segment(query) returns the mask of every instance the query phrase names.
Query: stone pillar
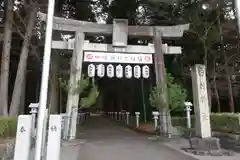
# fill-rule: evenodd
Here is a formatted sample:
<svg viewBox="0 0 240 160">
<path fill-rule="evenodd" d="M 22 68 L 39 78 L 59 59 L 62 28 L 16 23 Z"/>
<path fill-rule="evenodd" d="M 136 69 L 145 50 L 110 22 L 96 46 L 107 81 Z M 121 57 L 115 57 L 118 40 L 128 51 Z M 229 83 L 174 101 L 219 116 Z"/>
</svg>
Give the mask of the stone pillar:
<svg viewBox="0 0 240 160">
<path fill-rule="evenodd" d="M 162 106 L 157 106 L 163 109 L 160 110 L 162 116 L 160 116 L 160 133 L 166 136 L 170 137 L 172 133 L 171 132 L 172 125 L 171 123 L 171 119 L 170 115 L 169 110 L 168 93 L 167 86 L 164 76 L 165 78 L 165 70 L 164 57 L 164 53 L 162 39 L 163 32 L 154 27 L 153 30 L 153 39 L 155 52 L 154 57 L 155 65 L 156 85 L 161 88 L 162 88 Z"/>
<path fill-rule="evenodd" d="M 154 129 L 156 132 L 158 125 L 159 112 L 155 112 L 157 111 L 153 112 L 152 113 L 154 121 Z"/>
<path fill-rule="evenodd" d="M 115 120 L 118 120 L 118 112 L 115 112 Z"/>
<path fill-rule="evenodd" d="M 198 64 L 194 66 L 191 71 L 192 77 L 192 81 L 194 106 L 195 118 L 195 122 L 196 136 L 203 138 L 207 138 L 211 137 L 210 115 L 209 111 L 208 100 L 208 96 L 206 78 L 206 70 L 204 65 L 200 65 Z"/>
<path fill-rule="evenodd" d="M 80 32 L 76 32 L 75 37 L 75 46 L 72 57 L 71 61 L 70 78 L 70 87 L 68 92 L 67 107 L 68 120 L 67 121 L 65 131 L 65 138 L 71 139 L 75 139 L 76 134 L 77 116 L 78 110 L 79 94 L 78 92 L 74 92 L 74 91 L 77 86 L 78 81 L 81 79 L 82 69 L 83 49 L 84 41 L 85 37 L 84 33 Z"/>
<path fill-rule="evenodd" d="M 121 121 L 122 119 L 122 112 L 119 112 L 119 116 L 118 120 Z"/>
<path fill-rule="evenodd" d="M 140 127 L 139 126 L 139 124 L 140 112 L 135 112 L 136 120 L 136 128 Z"/>
<path fill-rule="evenodd" d="M 203 153 L 209 153 L 209 151 L 213 151 L 221 149 L 220 148 L 219 138 L 213 138 L 211 134 L 210 115 L 209 111 L 208 94 L 207 90 L 206 73 L 206 69 L 204 65 L 197 64 L 192 67 L 191 73 L 192 77 L 193 97 L 195 117 L 195 127 L 196 137 L 192 137 L 189 142 L 193 150 L 203 151 Z"/>
<path fill-rule="evenodd" d="M 186 110 L 187 126 L 187 128 L 190 129 L 191 127 L 191 114 L 192 108 L 191 110 L 190 106 L 187 106 L 185 110 Z"/>
<path fill-rule="evenodd" d="M 126 112 L 126 122 L 128 126 L 129 124 L 129 118 L 130 112 Z"/>
</svg>

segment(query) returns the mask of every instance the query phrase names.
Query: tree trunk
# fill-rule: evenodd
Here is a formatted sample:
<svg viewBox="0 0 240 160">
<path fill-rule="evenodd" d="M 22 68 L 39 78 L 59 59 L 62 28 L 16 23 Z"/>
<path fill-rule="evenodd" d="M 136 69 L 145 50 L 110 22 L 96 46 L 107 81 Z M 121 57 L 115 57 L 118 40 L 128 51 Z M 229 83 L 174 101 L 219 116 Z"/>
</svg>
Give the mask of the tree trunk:
<svg viewBox="0 0 240 160">
<path fill-rule="evenodd" d="M 227 64 L 225 67 L 227 81 L 228 87 L 228 96 L 229 100 L 230 112 L 234 113 L 235 112 L 234 101 L 233 95 L 232 82 L 229 71 L 228 66 Z"/>
<path fill-rule="evenodd" d="M 207 87 L 208 99 L 209 111 L 211 114 L 212 102 L 212 95 L 211 84 L 209 80 L 209 78 L 207 78 Z"/>
<path fill-rule="evenodd" d="M 18 66 L 17 75 L 15 81 L 14 87 L 10 109 L 9 115 L 11 116 L 15 116 L 18 114 L 19 110 L 20 100 L 20 96 L 22 92 L 22 89 L 24 77 L 25 76 L 24 74 L 27 68 L 27 63 L 29 51 L 29 47 L 31 42 L 31 39 L 33 31 L 35 25 L 37 10 L 37 4 L 34 4 L 31 12 L 30 13 L 30 14 L 26 31 L 25 36 L 25 37 L 22 48 L 19 62 Z"/>
<path fill-rule="evenodd" d="M 26 70 L 24 77 L 22 89 L 21 99 L 20 103 L 20 107 L 19 114 L 24 114 L 25 108 L 25 104 L 26 90 L 26 82 L 27 76 L 27 72 Z"/>
<path fill-rule="evenodd" d="M 12 33 L 13 14 L 13 6 L 10 4 L 9 4 L 7 0 L 5 0 L 4 5 L 5 3 L 5 11 L 6 15 L 5 18 L 4 35 L 4 39 L 2 57 L 1 68 L 0 91 L 1 99 L 0 97 L 1 104 L 0 109 L 1 107 L 0 114 L 6 116 L 8 115 L 8 92 L 9 76 L 9 72 L 10 54 L 11 49 Z"/>
<path fill-rule="evenodd" d="M 221 51 L 222 51 L 225 63 L 224 66 L 225 71 L 226 75 L 226 77 L 228 88 L 228 93 L 229 103 L 230 111 L 233 112 L 235 111 L 234 102 L 232 87 L 232 82 L 230 73 L 228 63 L 227 64 L 228 59 L 225 49 L 224 44 L 223 33 L 221 25 L 221 22 L 219 17 L 218 15 L 217 23 L 218 21 L 218 26 L 220 34 L 221 47 Z"/>
<path fill-rule="evenodd" d="M 55 114 L 58 113 L 58 87 L 57 82 L 55 77 L 51 77 L 50 92 L 50 96 L 49 94 L 50 98 L 49 104 L 50 112 L 51 114 Z"/>
<path fill-rule="evenodd" d="M 144 122 L 146 125 L 147 121 L 147 113 L 145 101 L 145 97 L 144 90 L 145 92 L 144 87 L 144 79 L 141 79 L 141 85 L 142 99 L 143 106 L 144 118 Z"/>
<path fill-rule="evenodd" d="M 36 77 L 38 77 L 36 81 L 36 86 L 35 93 L 36 97 L 35 95 L 35 101 L 38 102 L 39 102 L 40 92 L 40 87 L 41 83 L 40 85 L 41 81 L 39 76 Z"/>
<path fill-rule="evenodd" d="M 217 112 L 221 112 L 221 108 L 220 104 L 219 95 L 217 87 L 216 76 L 216 65 L 215 58 L 213 58 L 213 82 L 214 92 L 215 96 L 214 94 L 217 104 Z"/>
<path fill-rule="evenodd" d="M 58 113 L 58 103 L 59 105 L 58 96 L 58 81 L 57 76 L 58 64 L 57 66 L 58 62 L 58 53 L 54 52 L 52 55 L 51 62 L 50 82 L 50 86 L 49 88 L 50 92 L 48 93 L 50 93 L 49 97 L 50 95 L 50 100 L 49 105 L 50 103 L 49 109 L 50 107 L 50 113 Z"/>
</svg>

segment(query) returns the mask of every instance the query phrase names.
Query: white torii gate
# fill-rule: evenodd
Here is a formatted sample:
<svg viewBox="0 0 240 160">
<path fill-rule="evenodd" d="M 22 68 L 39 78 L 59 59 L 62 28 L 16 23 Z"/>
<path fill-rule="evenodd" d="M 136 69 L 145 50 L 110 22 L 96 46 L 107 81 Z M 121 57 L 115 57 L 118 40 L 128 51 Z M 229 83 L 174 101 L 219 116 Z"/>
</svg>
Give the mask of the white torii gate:
<svg viewBox="0 0 240 160">
<path fill-rule="evenodd" d="M 166 44 L 162 44 L 162 38 L 178 38 L 182 37 L 184 31 L 189 29 L 189 24 L 172 26 L 128 26 L 128 20 L 124 19 L 114 19 L 112 24 L 101 24 L 89 22 L 75 20 L 62 18 L 58 17 L 54 17 L 53 22 L 53 29 L 63 31 L 75 31 L 75 39 L 71 39 L 70 41 L 52 41 L 52 49 L 60 49 L 73 50 L 70 73 L 70 82 L 72 86 L 76 86 L 78 81 L 81 79 L 82 67 L 82 62 L 84 51 L 114 52 L 121 53 L 139 53 L 154 54 L 156 78 L 157 84 L 165 86 L 164 77 L 164 71 L 165 67 L 163 54 L 181 54 L 181 47 L 177 46 L 169 46 Z M 69 117 L 66 125 L 65 134 L 65 138 L 74 139 L 76 135 L 77 115 L 77 111 L 79 98 L 79 94 L 73 94 L 71 87 L 68 93 L 67 108 L 67 112 Z M 112 44 L 89 43 L 89 42 L 85 40 L 85 34 L 90 35 L 112 35 Z M 149 37 L 153 38 L 154 44 L 149 44 L 148 46 L 140 45 L 127 45 L 128 36 L 137 37 Z M 46 14 L 40 12 L 38 15 L 41 21 L 46 21 Z M 168 129 L 169 128 L 163 127 L 163 132 L 167 133 Z M 165 119 L 160 121 L 164 124 L 167 124 Z M 164 89 L 165 97 L 167 96 L 166 89 Z M 167 101 L 166 101 L 164 106 L 168 106 Z"/>
</svg>

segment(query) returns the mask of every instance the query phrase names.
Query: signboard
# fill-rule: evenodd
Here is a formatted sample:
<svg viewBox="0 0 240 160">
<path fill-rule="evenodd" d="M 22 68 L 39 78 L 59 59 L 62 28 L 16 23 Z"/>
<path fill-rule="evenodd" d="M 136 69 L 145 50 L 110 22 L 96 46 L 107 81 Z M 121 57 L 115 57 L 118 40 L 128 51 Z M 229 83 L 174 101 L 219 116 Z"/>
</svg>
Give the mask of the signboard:
<svg viewBox="0 0 240 160">
<path fill-rule="evenodd" d="M 120 63 L 137 64 L 151 64 L 153 63 L 153 59 L 152 54 L 133 54 L 123 53 L 105 52 L 91 52 L 85 51 L 84 56 L 84 62 L 93 62 L 110 63 Z"/>
</svg>

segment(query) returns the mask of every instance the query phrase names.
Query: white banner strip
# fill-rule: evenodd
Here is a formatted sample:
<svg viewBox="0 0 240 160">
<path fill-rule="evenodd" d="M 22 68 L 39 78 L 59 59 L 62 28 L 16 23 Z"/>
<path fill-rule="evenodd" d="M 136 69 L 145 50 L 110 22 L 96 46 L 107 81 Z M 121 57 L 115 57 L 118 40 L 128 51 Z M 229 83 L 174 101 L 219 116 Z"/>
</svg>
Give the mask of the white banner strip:
<svg viewBox="0 0 240 160">
<path fill-rule="evenodd" d="M 91 52 L 85 51 L 84 54 L 84 62 L 93 62 L 110 63 L 120 63 L 137 64 L 152 64 L 153 62 L 152 54 L 130 54 L 126 53 L 102 52 Z"/>
</svg>

